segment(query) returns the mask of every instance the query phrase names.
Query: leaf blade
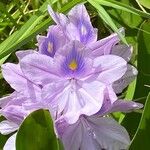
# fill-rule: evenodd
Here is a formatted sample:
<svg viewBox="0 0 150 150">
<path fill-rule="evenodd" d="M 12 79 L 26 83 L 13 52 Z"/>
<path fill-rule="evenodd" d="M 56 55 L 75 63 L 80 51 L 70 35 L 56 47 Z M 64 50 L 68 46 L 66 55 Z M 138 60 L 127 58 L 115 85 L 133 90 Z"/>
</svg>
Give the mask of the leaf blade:
<svg viewBox="0 0 150 150">
<path fill-rule="evenodd" d="M 40 150 L 45 149 L 49 149 L 50 148 L 54 150 L 58 150 L 58 142 L 55 134 L 53 125 L 53 121 L 50 116 L 50 114 L 48 111 L 40 109 L 30 114 L 24 121 L 20 127 L 16 138 L 16 150 L 35 150 L 39 149 Z"/>
</svg>

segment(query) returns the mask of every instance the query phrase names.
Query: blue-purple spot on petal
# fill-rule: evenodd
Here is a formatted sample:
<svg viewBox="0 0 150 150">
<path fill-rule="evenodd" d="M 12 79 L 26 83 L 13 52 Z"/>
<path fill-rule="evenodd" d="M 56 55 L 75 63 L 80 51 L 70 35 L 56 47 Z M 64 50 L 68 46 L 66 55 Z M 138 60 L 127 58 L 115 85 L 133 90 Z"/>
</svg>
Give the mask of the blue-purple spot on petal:
<svg viewBox="0 0 150 150">
<path fill-rule="evenodd" d="M 41 47 L 42 50 L 41 53 L 47 55 L 51 57 L 54 57 L 56 50 L 56 39 L 51 35 L 49 35 L 42 44 Z"/>
<path fill-rule="evenodd" d="M 85 67 L 84 62 L 84 60 L 82 54 L 76 51 L 75 46 L 73 46 L 72 50 L 70 52 L 66 57 L 61 67 L 63 72 L 66 76 L 74 77 L 79 75 L 79 74 L 83 73 L 84 69 L 85 71 L 84 65 Z"/>
<path fill-rule="evenodd" d="M 80 37 L 80 41 L 85 44 L 87 44 L 88 41 L 92 33 L 91 28 L 91 26 L 87 21 L 83 20 L 78 20 L 77 25 L 77 26 L 79 30 Z"/>
</svg>

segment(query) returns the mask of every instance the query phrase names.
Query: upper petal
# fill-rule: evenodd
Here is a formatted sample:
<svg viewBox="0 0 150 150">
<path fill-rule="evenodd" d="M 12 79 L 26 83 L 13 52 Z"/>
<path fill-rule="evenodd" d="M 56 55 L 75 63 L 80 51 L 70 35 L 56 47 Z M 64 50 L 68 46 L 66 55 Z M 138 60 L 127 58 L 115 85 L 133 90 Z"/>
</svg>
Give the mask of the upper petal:
<svg viewBox="0 0 150 150">
<path fill-rule="evenodd" d="M 1 121 L 0 124 L 0 133 L 4 135 L 10 134 L 11 133 L 17 130 L 19 126 L 17 126 L 19 125 L 15 123 L 7 120 L 3 120 L 5 121 Z"/>
<path fill-rule="evenodd" d="M 114 46 L 115 45 L 120 41 L 120 39 L 117 33 L 114 33 L 109 36 L 103 39 L 99 40 L 96 42 L 90 45 L 89 44 L 89 48 L 92 50 L 92 54 L 97 57 L 103 55 L 107 55 L 111 53 L 112 49 Z M 124 33 L 124 28 L 120 28 L 119 31 L 119 32 Z"/>
<path fill-rule="evenodd" d="M 47 55 L 51 57 L 52 57 L 56 54 L 55 53 L 59 48 L 64 46 L 66 41 L 65 35 L 64 35 L 61 27 L 57 25 L 53 26 L 50 26 L 48 30 L 47 36 L 45 37 L 42 36 L 38 37 L 38 41 L 39 53 Z"/>
<path fill-rule="evenodd" d="M 111 53 L 111 54 L 119 56 L 125 59 L 127 62 L 131 59 L 133 48 L 134 47 L 123 44 L 119 44 L 117 45 L 116 45 L 112 48 Z"/>
<path fill-rule="evenodd" d="M 92 43 L 96 42 L 97 38 L 97 29 L 94 29 L 90 21 L 90 18 L 84 5 L 83 4 L 79 4 L 72 8 L 68 14 L 69 19 L 70 23 L 71 24 L 68 24 L 66 28 L 66 32 L 69 38 L 69 39 L 74 40 L 78 40 L 84 44 L 89 45 Z"/>
<path fill-rule="evenodd" d="M 66 78 L 73 78 L 80 79 L 86 76 L 91 73 L 92 69 L 92 59 L 90 58 L 89 57 L 91 51 L 87 48 L 81 42 L 77 41 L 71 41 L 62 48 L 59 49 L 56 53 L 54 59 L 57 64 L 59 64 L 62 76 Z"/>
<path fill-rule="evenodd" d="M 59 25 L 63 27 L 65 27 L 66 23 L 67 25 L 68 19 L 64 14 L 60 13 L 54 12 L 51 6 L 49 4 L 48 6 L 48 11 L 50 15 L 57 25 Z"/>
</svg>

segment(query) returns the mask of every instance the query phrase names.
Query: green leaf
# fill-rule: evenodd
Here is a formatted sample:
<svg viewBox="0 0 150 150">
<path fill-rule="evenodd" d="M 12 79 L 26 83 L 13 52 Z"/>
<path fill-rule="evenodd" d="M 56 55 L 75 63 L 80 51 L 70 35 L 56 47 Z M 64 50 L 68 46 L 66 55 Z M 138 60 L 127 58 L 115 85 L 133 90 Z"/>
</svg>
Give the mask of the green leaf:
<svg viewBox="0 0 150 150">
<path fill-rule="evenodd" d="M 150 92 L 149 94 L 146 101 L 145 106 L 140 122 L 139 126 L 135 135 L 132 141 L 130 148 L 130 150 L 145 150 L 149 148 L 150 146 L 150 141 L 149 143 L 150 135 L 150 125 L 149 127 L 150 123 Z M 142 145 L 141 143 L 142 140 Z"/>
<path fill-rule="evenodd" d="M 54 150 L 58 150 L 58 142 L 55 134 L 53 125 L 53 121 L 50 116 L 50 114 L 48 111 L 44 110 L 40 109 L 42 110 L 38 110 L 30 114 L 24 121 L 20 127 L 20 128 L 18 131 L 16 141 L 16 150 L 46 150 L 50 149 Z"/>
<path fill-rule="evenodd" d="M 19 46 L 24 44 L 25 43 L 21 41 L 25 39 L 26 39 L 28 35 L 32 33 L 33 35 L 33 31 L 32 31 L 42 20 L 45 16 L 46 9 L 48 4 L 46 1 L 40 8 L 38 12 L 29 19 L 22 27 L 19 31 L 17 31 L 3 42 L 0 45 L 0 59 L 11 53 L 16 49 L 14 48 L 18 48 L 17 44 L 18 45 L 19 43 Z"/>
<path fill-rule="evenodd" d="M 1 59 L 0 60 L 0 66 L 4 63 L 9 56 L 8 54 L 7 56 L 6 56 Z"/>
<path fill-rule="evenodd" d="M 138 48 L 137 65 L 138 73 L 136 85 L 134 96 L 134 99 L 141 99 L 139 102 L 143 103 L 144 105 L 146 98 L 144 100 L 144 97 L 148 97 L 147 96 L 150 90 L 150 88 L 145 85 L 150 85 L 150 71 L 149 67 L 150 61 L 150 41 L 149 43 L 150 35 L 150 22 L 144 22 L 142 25 L 138 35 Z M 134 113 L 127 114 L 125 118 L 122 123 L 126 128 L 132 137 L 133 137 L 136 131 L 140 120 L 141 114 L 139 114 L 132 112 Z M 144 33 L 143 31 L 144 29 Z"/>
<path fill-rule="evenodd" d="M 138 15 L 146 18 L 150 18 L 150 14 L 148 13 L 146 13 L 137 9 L 133 7 L 131 7 L 123 3 L 119 2 L 115 0 L 95 0 L 100 4 L 106 6 L 112 7 L 116 9 L 118 9 L 132 13 L 136 15 Z"/>
<path fill-rule="evenodd" d="M 139 29 L 138 40 L 138 48 L 137 65 L 138 72 L 136 88 L 134 97 L 135 99 L 138 98 L 147 96 L 150 89 L 146 86 L 144 85 L 150 85 L 150 70 L 149 66 L 150 62 L 150 41 L 149 43 L 150 35 L 150 21 L 145 21 L 141 26 L 140 31 Z M 144 33 L 143 31 L 144 29 Z"/>
<path fill-rule="evenodd" d="M 7 136 L 5 135 L 0 134 L 0 150 L 3 150 L 3 148 L 8 138 L 8 134 Z"/>
<path fill-rule="evenodd" d="M 92 0 L 88 0 L 88 1 L 91 5 L 97 9 L 99 15 L 103 20 L 105 22 L 112 28 L 112 31 L 113 29 L 115 33 L 116 32 L 124 43 L 127 44 L 127 42 L 125 38 L 119 31 L 117 27 L 109 15 L 106 11 L 102 6 L 97 3 L 99 2 Z"/>
<path fill-rule="evenodd" d="M 111 7 L 110 9 L 110 7 L 106 7 L 107 11 L 114 20 L 122 26 L 128 29 L 125 31 L 130 33 L 130 36 L 132 36 L 133 38 L 134 33 L 131 34 L 132 31 L 133 32 L 135 31 L 130 29 L 130 30 L 129 32 L 128 26 L 132 28 L 136 28 L 140 26 L 139 25 L 143 22 L 143 18 L 141 16 L 133 14 L 133 13 L 126 11 L 125 11 L 121 9 L 115 9 Z M 135 3 L 133 1 L 125 0 L 120 0 L 120 2 L 126 5 L 134 8 L 135 7 Z"/>
<path fill-rule="evenodd" d="M 150 0 L 138 0 L 140 4 L 144 6 L 145 7 L 150 9 Z"/>
<path fill-rule="evenodd" d="M 59 150 L 65 150 L 62 142 L 59 138 L 58 140 L 59 148 Z"/>
</svg>

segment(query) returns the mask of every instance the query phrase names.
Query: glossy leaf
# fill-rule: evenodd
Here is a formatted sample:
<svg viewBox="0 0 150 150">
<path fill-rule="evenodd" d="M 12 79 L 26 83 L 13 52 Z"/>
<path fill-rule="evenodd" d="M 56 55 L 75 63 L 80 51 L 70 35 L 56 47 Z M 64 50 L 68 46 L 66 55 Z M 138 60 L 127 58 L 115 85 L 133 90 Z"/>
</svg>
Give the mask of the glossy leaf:
<svg viewBox="0 0 150 150">
<path fill-rule="evenodd" d="M 119 2 L 115 0 L 96 0 L 99 4 L 115 8 L 116 9 L 118 9 L 126 11 L 134 14 L 137 15 L 147 18 L 150 18 L 150 14 L 148 13 L 146 13 L 137 9 L 133 7 L 131 7 L 123 3 Z"/>
<path fill-rule="evenodd" d="M 149 94 L 146 101 L 145 106 L 141 119 L 139 126 L 135 135 L 132 141 L 130 148 L 130 150 L 143 150 L 141 149 L 145 150 L 149 148 L 150 146 L 150 141 L 149 143 L 150 135 L 150 125 L 149 127 L 150 123 L 150 92 Z M 142 139 L 142 143 L 141 145 L 141 141 Z"/>
<path fill-rule="evenodd" d="M 58 142 L 55 134 L 53 125 L 53 121 L 50 116 L 50 114 L 48 111 L 44 110 L 37 110 L 29 115 L 24 121 L 21 126 L 17 134 L 16 143 L 16 150 L 46 150 L 50 149 L 54 150 L 58 150 Z"/>
<path fill-rule="evenodd" d="M 45 14 L 44 14 L 46 11 L 48 3 L 46 1 L 41 7 L 39 10 L 39 12 L 35 15 L 32 16 L 22 27 L 19 31 L 17 31 L 9 37 L 3 42 L 0 45 L 0 59 L 11 53 L 13 52 L 11 51 L 16 51 L 14 50 L 24 44 L 23 40 L 28 39 L 29 35 L 32 33 L 36 34 L 33 31 L 34 29 L 45 16 Z"/>
<path fill-rule="evenodd" d="M 126 29 L 127 27 L 126 32 L 128 32 L 131 34 L 129 35 L 133 37 L 135 31 L 130 29 L 129 27 L 128 29 L 128 26 L 132 28 L 136 28 L 140 26 L 139 25 L 142 23 L 142 19 L 143 20 L 141 16 L 143 15 L 138 15 L 134 13 L 131 11 L 126 11 L 123 9 L 115 9 L 111 7 L 111 6 L 110 5 L 107 9 L 107 10 L 111 16 L 115 21 L 116 22 L 121 23 L 121 26 L 125 27 Z M 135 7 L 135 3 L 133 1 L 127 0 L 120 0 L 120 4 L 121 3 L 129 7 L 135 8 L 133 7 Z M 111 8 L 110 10 L 110 6 Z M 137 33 L 136 34 L 137 36 Z"/>
<path fill-rule="evenodd" d="M 150 22 L 144 22 L 141 27 L 141 30 L 139 31 L 138 40 L 138 48 L 137 65 L 138 73 L 136 86 L 134 96 L 135 101 L 137 99 L 142 99 L 138 102 L 140 102 L 144 104 L 147 96 L 150 90 L 150 88 L 146 85 L 150 85 L 150 70 L 149 66 L 150 62 L 150 41 L 149 43 L 150 35 L 150 30 L 149 25 L 150 27 Z M 132 137 L 133 137 L 136 131 L 140 120 L 141 115 L 140 113 L 136 113 L 132 112 L 134 113 L 127 114 L 125 118 L 122 123 L 126 128 Z M 144 33 L 143 31 L 144 29 Z"/>
<path fill-rule="evenodd" d="M 150 9 L 150 1 L 148 0 L 139 0 L 139 3 L 145 7 Z"/>
<path fill-rule="evenodd" d="M 102 6 L 98 4 L 98 2 L 92 0 L 88 0 L 88 2 L 96 8 L 100 17 L 101 17 L 104 22 L 106 22 L 106 24 L 108 24 L 112 29 L 113 30 L 119 35 L 122 41 L 126 44 L 127 44 L 127 42 L 123 35 L 121 34 L 123 33 L 120 33 L 117 27 L 109 15 L 106 11 Z"/>
</svg>

